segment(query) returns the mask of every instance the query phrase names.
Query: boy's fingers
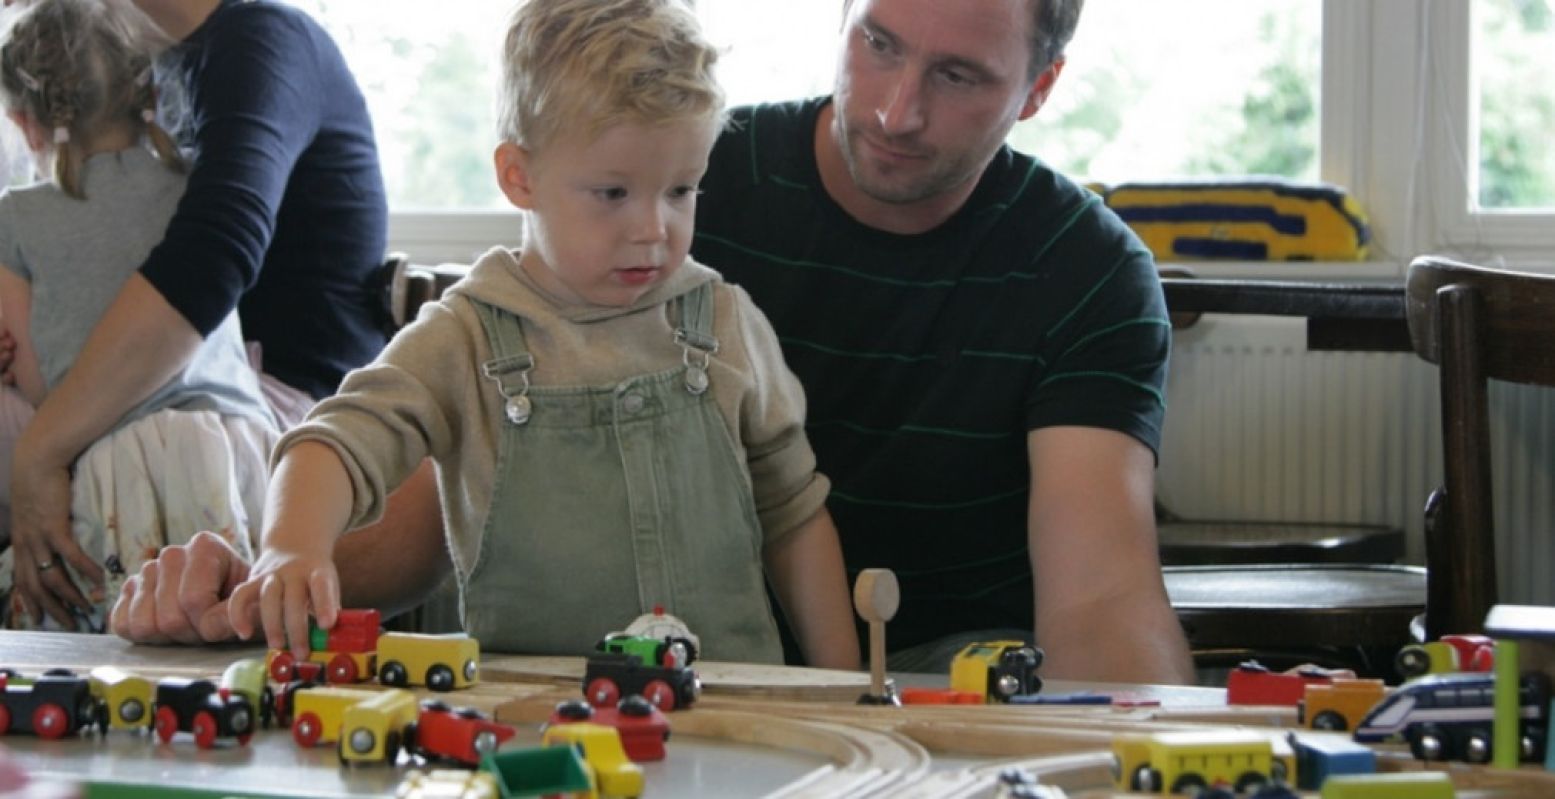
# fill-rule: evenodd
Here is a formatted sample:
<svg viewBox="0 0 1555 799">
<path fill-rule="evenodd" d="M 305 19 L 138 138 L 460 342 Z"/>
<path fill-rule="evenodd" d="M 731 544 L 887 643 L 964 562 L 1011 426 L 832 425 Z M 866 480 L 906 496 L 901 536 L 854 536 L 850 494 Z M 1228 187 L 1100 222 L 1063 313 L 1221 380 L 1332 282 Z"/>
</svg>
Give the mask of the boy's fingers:
<svg viewBox="0 0 1555 799">
<path fill-rule="evenodd" d="M 259 605 L 262 625 L 266 638 L 268 647 L 272 649 L 288 649 L 288 644 L 283 616 L 283 594 L 281 582 L 273 574 L 264 577 L 259 590 Z"/>
<path fill-rule="evenodd" d="M 289 586 L 285 591 L 284 600 L 282 604 L 287 642 L 298 660 L 306 659 L 311 650 L 308 621 L 310 610 L 306 585 Z"/>
<path fill-rule="evenodd" d="M 309 586 L 312 599 L 314 617 L 319 627 L 332 630 L 336 622 L 339 609 L 339 589 L 335 570 L 331 568 L 318 568 L 310 575 Z"/>
</svg>

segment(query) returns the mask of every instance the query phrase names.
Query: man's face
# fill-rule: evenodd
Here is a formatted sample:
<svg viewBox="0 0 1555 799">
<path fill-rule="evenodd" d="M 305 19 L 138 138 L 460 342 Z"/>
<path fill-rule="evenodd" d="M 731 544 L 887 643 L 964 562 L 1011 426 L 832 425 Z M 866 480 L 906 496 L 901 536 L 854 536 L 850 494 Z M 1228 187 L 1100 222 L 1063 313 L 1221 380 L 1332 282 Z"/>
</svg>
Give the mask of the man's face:
<svg viewBox="0 0 1555 799">
<path fill-rule="evenodd" d="M 1028 81 L 1030 0 L 852 0 L 845 12 L 843 49 L 835 88 L 836 128 L 843 157 L 857 187 L 872 199 L 889 204 L 909 204 L 929 199 L 975 182 L 1015 122 L 1036 112 L 1058 70 L 1053 68 Z"/>
</svg>

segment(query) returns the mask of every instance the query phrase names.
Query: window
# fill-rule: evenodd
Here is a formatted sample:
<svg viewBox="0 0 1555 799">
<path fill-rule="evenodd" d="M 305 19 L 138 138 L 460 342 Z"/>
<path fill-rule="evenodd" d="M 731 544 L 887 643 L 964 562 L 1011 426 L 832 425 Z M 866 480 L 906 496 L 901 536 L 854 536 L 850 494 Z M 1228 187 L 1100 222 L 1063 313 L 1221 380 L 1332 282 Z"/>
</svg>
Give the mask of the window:
<svg viewBox="0 0 1555 799">
<path fill-rule="evenodd" d="M 1128 181 L 1255 174 L 1317 180 L 1322 4 L 1309 0 L 1198 0 L 1191 4 L 1093 0 L 1087 3 L 1058 88 L 1035 121 L 1016 126 L 1010 141 L 1019 150 L 1037 154 L 1069 175 L 1109 183 Z"/>
<path fill-rule="evenodd" d="M 1476 260 L 1539 267 L 1555 248 L 1555 80 L 1555 21 L 1550 0 L 1204 0 L 1177 4 L 1089 0 L 1060 86 L 1037 119 L 1017 126 L 1011 142 L 1077 177 L 1113 181 L 1254 173 L 1330 181 L 1350 188 L 1369 212 L 1376 236 L 1373 256 L 1387 261 L 1364 275 L 1396 274 L 1414 253 L 1443 250 Z M 430 7 L 420 0 L 290 0 L 316 15 L 340 42 L 367 91 L 380 137 L 392 206 L 391 245 L 422 259 L 468 260 L 491 243 L 517 239 L 515 215 L 496 192 L 490 172 L 496 57 L 512 0 L 462 0 Z M 842 0 L 695 0 L 710 37 L 727 48 L 719 72 L 734 103 L 807 96 L 830 90 Z"/>
<path fill-rule="evenodd" d="M 1473 200 L 1478 210 L 1495 212 L 1555 209 L 1555 144 L 1548 135 L 1555 130 L 1555 93 L 1549 89 L 1555 72 L 1555 22 L 1550 5 L 1542 0 L 1483 0 L 1475 4 L 1472 47 L 1473 88 L 1476 95 L 1470 129 L 1474 142 Z"/>
</svg>

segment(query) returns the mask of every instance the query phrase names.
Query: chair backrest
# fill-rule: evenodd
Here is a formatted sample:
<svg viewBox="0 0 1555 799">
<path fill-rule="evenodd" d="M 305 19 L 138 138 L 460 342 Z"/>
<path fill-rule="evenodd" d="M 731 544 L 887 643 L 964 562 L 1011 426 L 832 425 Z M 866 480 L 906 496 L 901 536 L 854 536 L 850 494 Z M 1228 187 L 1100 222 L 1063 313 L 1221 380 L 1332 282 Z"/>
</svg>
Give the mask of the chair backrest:
<svg viewBox="0 0 1555 799">
<path fill-rule="evenodd" d="M 1428 582 L 1425 633 L 1429 640 L 1444 634 L 1481 631 L 1486 613 L 1498 601 L 1491 492 L 1488 381 L 1493 379 L 1527 384 L 1555 385 L 1555 277 L 1479 267 L 1429 255 L 1412 262 L 1407 278 L 1406 311 L 1412 344 L 1417 354 L 1440 367 L 1444 465 L 1444 486 L 1427 502 L 1425 536 Z"/>
<path fill-rule="evenodd" d="M 412 264 L 406 254 L 392 253 L 387 258 L 384 267 L 384 303 L 390 334 L 415 320 L 422 304 L 439 299 L 446 289 L 468 274 L 471 266 L 458 264 L 423 265 Z"/>
</svg>

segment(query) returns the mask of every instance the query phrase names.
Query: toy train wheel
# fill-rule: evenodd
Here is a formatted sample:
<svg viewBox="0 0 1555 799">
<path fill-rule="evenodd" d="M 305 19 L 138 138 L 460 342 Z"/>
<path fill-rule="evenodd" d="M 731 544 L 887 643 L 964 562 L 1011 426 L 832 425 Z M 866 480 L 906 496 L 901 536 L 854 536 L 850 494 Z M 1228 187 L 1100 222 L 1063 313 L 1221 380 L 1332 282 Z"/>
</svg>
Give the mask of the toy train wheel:
<svg viewBox="0 0 1555 799">
<path fill-rule="evenodd" d="M 1536 730 L 1525 733 L 1519 737 L 1520 759 L 1524 762 L 1538 762 L 1546 751 L 1545 736 Z"/>
<path fill-rule="evenodd" d="M 1399 651 L 1395 659 L 1395 670 L 1406 680 L 1426 674 L 1430 669 L 1430 658 L 1428 653 L 1425 649 L 1418 646 L 1409 646 Z"/>
<path fill-rule="evenodd" d="M 590 704 L 598 708 L 607 708 L 615 706 L 620 697 L 620 689 L 614 680 L 606 677 L 598 677 L 588 683 L 585 691 L 585 695 Z"/>
<path fill-rule="evenodd" d="M 381 666 L 379 672 L 379 681 L 384 684 L 403 688 L 408 682 L 408 676 L 406 668 L 398 661 L 389 661 Z"/>
<path fill-rule="evenodd" d="M 1147 766 L 1141 766 L 1132 773 L 1130 780 L 1130 790 L 1142 793 L 1157 793 L 1161 790 L 1162 776 L 1160 772 Z"/>
<path fill-rule="evenodd" d="M 1208 787 L 1204 779 L 1196 773 L 1189 772 L 1179 776 L 1169 789 L 1172 794 L 1186 794 L 1192 796 L 1199 793 Z"/>
<path fill-rule="evenodd" d="M 294 678 L 296 667 L 296 660 L 289 652 L 278 653 L 271 661 L 270 670 L 271 679 L 279 683 L 288 683 Z"/>
<path fill-rule="evenodd" d="M 69 730 L 70 725 L 68 716 L 64 708 L 54 703 L 45 703 L 35 710 L 32 717 L 33 731 L 38 737 L 52 740 L 62 738 Z"/>
<path fill-rule="evenodd" d="M 396 764 L 399 752 L 402 746 L 400 733 L 390 730 L 386 736 L 384 750 L 384 757 L 385 763 L 391 767 Z"/>
<path fill-rule="evenodd" d="M 297 717 L 292 729 L 294 740 L 301 748 L 311 748 L 316 745 L 322 735 L 322 722 L 318 715 L 309 710 Z"/>
<path fill-rule="evenodd" d="M 266 686 L 262 691 L 259 700 L 258 715 L 261 726 L 267 729 L 273 725 L 275 714 L 275 695 L 272 687 Z"/>
<path fill-rule="evenodd" d="M 1239 794 L 1254 791 L 1268 783 L 1268 777 L 1255 771 L 1248 771 L 1239 775 L 1235 783 L 1235 792 Z"/>
<path fill-rule="evenodd" d="M 429 668 L 425 677 L 426 687 L 434 691 L 445 692 L 453 690 L 455 682 L 455 675 L 452 669 L 447 665 L 439 664 Z"/>
<path fill-rule="evenodd" d="M 1312 725 L 1313 729 L 1336 731 L 1343 731 L 1347 729 L 1347 720 L 1339 713 L 1332 710 L 1326 710 L 1319 713 L 1313 718 Z"/>
<path fill-rule="evenodd" d="M 1467 734 L 1461 748 L 1463 761 L 1473 764 L 1485 764 L 1491 761 L 1492 745 L 1490 735 L 1483 731 L 1476 730 Z"/>
<path fill-rule="evenodd" d="M 9 731 L 11 720 L 11 715 L 9 709 L 2 703 L 0 703 L 0 736 L 4 735 Z"/>
<path fill-rule="evenodd" d="M 171 707 L 159 706 L 154 712 L 156 734 L 163 743 L 169 743 L 178 730 L 178 720 L 176 712 Z"/>
<path fill-rule="evenodd" d="M 482 730 L 475 735 L 472 743 L 472 747 L 477 756 L 477 761 L 481 757 L 495 751 L 499 742 L 496 734 L 489 730 Z"/>
<path fill-rule="evenodd" d="M 1416 730 L 1407 736 L 1411 753 L 1416 759 L 1427 762 L 1447 759 L 1447 749 L 1443 735 L 1433 724 Z"/>
<path fill-rule="evenodd" d="M 1290 782 L 1291 777 L 1288 771 L 1286 763 L 1282 760 L 1276 759 L 1271 763 L 1270 770 L 1270 777 L 1275 784 Z"/>
<path fill-rule="evenodd" d="M 677 703 L 675 692 L 671 686 L 664 680 L 655 679 L 648 682 L 642 693 L 643 697 L 662 711 L 667 712 L 673 711 Z"/>
<path fill-rule="evenodd" d="M 208 711 L 199 711 L 194 717 L 192 729 L 197 746 L 202 749 L 209 749 L 214 747 L 217 731 L 217 724 L 214 716 Z"/>
<path fill-rule="evenodd" d="M 348 654 L 336 654 L 328 663 L 328 683 L 350 683 L 355 682 L 358 676 L 358 667 Z"/>
</svg>

